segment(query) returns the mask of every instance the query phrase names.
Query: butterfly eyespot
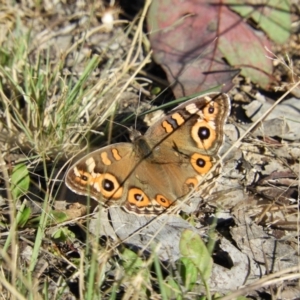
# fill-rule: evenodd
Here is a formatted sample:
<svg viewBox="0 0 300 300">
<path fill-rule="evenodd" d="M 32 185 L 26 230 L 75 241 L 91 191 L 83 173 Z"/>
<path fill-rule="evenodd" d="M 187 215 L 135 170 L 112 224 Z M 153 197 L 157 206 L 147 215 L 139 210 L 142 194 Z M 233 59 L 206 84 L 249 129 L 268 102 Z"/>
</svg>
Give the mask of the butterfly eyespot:
<svg viewBox="0 0 300 300">
<path fill-rule="evenodd" d="M 102 182 L 102 186 L 104 190 L 105 189 L 107 191 L 113 191 L 115 186 L 113 182 L 112 181 L 108 179 L 104 179 Z"/>
<path fill-rule="evenodd" d="M 185 183 L 187 184 L 187 186 L 191 189 L 195 189 L 193 188 L 197 187 L 198 183 L 198 181 L 196 177 L 191 177 L 193 178 L 188 178 Z"/>
<path fill-rule="evenodd" d="M 81 179 L 82 180 L 87 182 L 88 181 L 88 177 L 87 176 L 82 174 L 80 177 Z"/>
<path fill-rule="evenodd" d="M 222 111 L 221 107 L 219 103 L 215 101 L 211 101 L 203 110 L 204 118 L 207 122 L 213 121 L 213 122 L 217 119 L 219 114 L 220 114 L 220 111 Z"/>
<path fill-rule="evenodd" d="M 200 158 L 199 157 L 196 161 L 197 166 L 201 167 L 201 168 L 205 167 L 206 162 L 205 161 L 204 159 Z"/>
<path fill-rule="evenodd" d="M 215 110 L 216 109 L 212 106 L 210 106 L 208 110 L 209 114 L 214 114 Z"/>
<path fill-rule="evenodd" d="M 206 126 L 202 126 L 200 127 L 199 127 L 198 131 L 198 135 L 201 140 L 208 139 L 210 138 L 210 132 L 209 128 L 205 127 Z"/>
<path fill-rule="evenodd" d="M 167 208 L 173 203 L 165 197 L 161 195 L 156 195 L 155 199 L 158 203 L 159 204 L 164 207 Z"/>
<path fill-rule="evenodd" d="M 191 157 L 190 163 L 191 161 L 192 166 L 195 170 L 197 172 L 201 174 L 206 174 L 212 167 L 212 162 L 210 157 L 196 153 L 194 153 Z"/>
<path fill-rule="evenodd" d="M 99 185 L 102 188 L 100 189 L 102 194 L 105 198 L 118 199 L 122 196 L 123 191 L 123 187 L 121 187 L 116 177 L 111 174 L 107 173 L 104 173 L 99 179 L 95 179 L 95 183 L 94 183 L 96 190 Z"/>
<path fill-rule="evenodd" d="M 132 204 L 136 205 L 138 207 L 145 207 L 149 205 L 150 203 L 150 201 L 148 197 L 141 189 L 137 188 L 131 188 L 128 192 L 128 201 Z"/>
<path fill-rule="evenodd" d="M 212 127 L 214 125 L 204 121 L 199 121 L 192 127 L 191 132 L 191 136 L 194 141 L 199 149 L 210 149 L 214 144 L 217 138 L 216 130 Z"/>
<path fill-rule="evenodd" d="M 144 198 L 144 195 L 142 194 L 137 193 L 135 194 L 134 195 L 134 199 L 139 202 L 142 202 Z"/>
<path fill-rule="evenodd" d="M 78 169 L 76 166 L 73 171 L 75 176 L 75 181 L 79 183 L 79 184 L 86 185 L 90 180 L 90 174 L 87 172 L 81 171 L 83 170 L 78 170 Z"/>
</svg>

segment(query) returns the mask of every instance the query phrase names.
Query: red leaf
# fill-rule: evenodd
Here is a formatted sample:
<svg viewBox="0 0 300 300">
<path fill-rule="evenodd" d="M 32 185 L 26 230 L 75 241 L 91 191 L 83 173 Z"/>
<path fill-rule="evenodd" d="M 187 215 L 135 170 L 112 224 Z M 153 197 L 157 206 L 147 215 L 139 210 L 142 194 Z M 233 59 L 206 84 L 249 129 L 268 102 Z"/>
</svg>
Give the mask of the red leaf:
<svg viewBox="0 0 300 300">
<path fill-rule="evenodd" d="M 185 1 L 175 0 L 153 0 L 147 17 L 151 43 L 154 53 L 154 58 L 164 69 L 176 97 L 186 96 L 215 86 L 221 84 L 226 84 L 224 91 L 230 88 L 232 77 L 236 75 L 237 71 L 228 66 L 224 61 L 223 57 L 227 57 L 227 53 L 230 43 L 234 43 L 236 49 L 240 46 L 239 34 L 252 39 L 253 35 L 244 32 L 248 31 L 252 32 L 251 28 L 245 26 L 239 16 L 234 14 L 217 1 L 209 3 L 203 0 L 189 0 Z M 230 58 L 228 61 L 233 61 L 233 64 L 238 65 L 244 64 L 253 66 L 253 62 L 247 60 L 248 56 L 244 55 L 241 61 Z M 248 45 L 247 54 L 251 49 L 252 41 L 247 40 Z M 265 43 L 261 43 L 258 51 L 264 52 L 262 44 L 269 44 Z M 241 49 L 245 49 L 244 43 Z"/>
<path fill-rule="evenodd" d="M 262 87 L 267 88 L 270 80 L 270 75 L 272 72 L 272 61 L 266 58 L 266 52 L 265 48 L 266 46 L 269 50 L 271 47 L 270 43 L 265 36 L 261 34 L 259 35 L 255 33 L 250 26 L 243 22 L 243 20 L 237 15 L 231 11 L 226 6 L 222 6 L 221 9 L 219 31 L 220 29 L 220 35 L 218 47 L 230 64 L 242 69 L 242 73 L 245 77 L 249 77 L 253 81 L 259 83 Z"/>
</svg>

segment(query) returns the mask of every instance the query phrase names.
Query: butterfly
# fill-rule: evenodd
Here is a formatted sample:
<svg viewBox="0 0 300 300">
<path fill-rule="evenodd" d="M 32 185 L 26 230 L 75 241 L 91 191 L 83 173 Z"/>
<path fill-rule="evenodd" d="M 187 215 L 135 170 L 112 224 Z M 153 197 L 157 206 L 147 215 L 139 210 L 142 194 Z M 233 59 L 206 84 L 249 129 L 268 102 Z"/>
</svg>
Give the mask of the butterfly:
<svg viewBox="0 0 300 300">
<path fill-rule="evenodd" d="M 230 111 L 230 100 L 227 94 L 221 93 L 209 93 L 194 98 L 176 107 L 159 120 L 149 127 L 145 134 L 137 138 L 131 143 L 117 143 L 99 149 L 86 155 L 69 168 L 66 175 L 66 185 L 75 193 L 88 196 L 108 206 L 118 206 L 123 208 L 128 212 L 140 215 L 157 215 L 178 204 L 193 189 L 197 188 L 201 190 L 201 185 L 197 187 L 203 178 L 213 167 L 219 159 L 218 154 L 224 139 L 224 126 Z"/>
</svg>

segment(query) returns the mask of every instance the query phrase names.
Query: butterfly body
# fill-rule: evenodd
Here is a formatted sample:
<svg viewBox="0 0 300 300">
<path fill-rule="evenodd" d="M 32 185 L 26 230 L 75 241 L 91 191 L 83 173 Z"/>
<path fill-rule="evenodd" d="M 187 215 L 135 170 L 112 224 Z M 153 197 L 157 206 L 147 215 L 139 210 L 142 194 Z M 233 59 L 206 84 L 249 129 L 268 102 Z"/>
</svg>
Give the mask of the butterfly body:
<svg viewBox="0 0 300 300">
<path fill-rule="evenodd" d="M 129 212 L 141 215 L 156 215 L 175 205 L 187 195 L 191 189 L 196 188 L 201 179 L 212 169 L 218 158 L 218 153 L 223 141 L 223 128 L 229 112 L 230 106 L 229 97 L 225 94 L 211 93 L 188 101 L 171 110 L 167 115 L 150 127 L 144 135 L 137 138 L 131 143 L 119 143 L 107 146 L 91 153 L 82 158 L 69 169 L 66 176 L 66 184 L 73 191 L 82 195 L 87 195 L 109 206 L 120 206 Z"/>
</svg>

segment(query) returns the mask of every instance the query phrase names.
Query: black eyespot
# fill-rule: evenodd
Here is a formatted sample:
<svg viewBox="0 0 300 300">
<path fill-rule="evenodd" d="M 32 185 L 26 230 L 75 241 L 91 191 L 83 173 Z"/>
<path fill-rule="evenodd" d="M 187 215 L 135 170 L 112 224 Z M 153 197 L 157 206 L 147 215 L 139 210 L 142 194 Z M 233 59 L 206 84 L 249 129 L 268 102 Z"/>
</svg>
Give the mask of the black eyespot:
<svg viewBox="0 0 300 300">
<path fill-rule="evenodd" d="M 215 109 L 213 106 L 210 106 L 208 110 L 209 113 L 212 114 L 214 113 Z"/>
<path fill-rule="evenodd" d="M 144 199 L 143 195 L 138 193 L 135 193 L 134 195 L 134 199 L 137 201 L 142 202 Z"/>
<path fill-rule="evenodd" d="M 81 177 L 81 180 L 86 181 L 88 181 L 88 177 L 84 175 L 79 176 Z"/>
<path fill-rule="evenodd" d="M 163 197 L 159 197 L 161 198 L 159 199 L 162 203 L 166 203 L 166 201 Z"/>
<path fill-rule="evenodd" d="M 210 136 L 210 130 L 206 127 L 204 126 L 200 126 L 202 127 L 199 127 L 198 131 L 198 135 L 201 140 L 208 139 Z"/>
<path fill-rule="evenodd" d="M 114 190 L 114 186 L 115 187 L 113 182 L 112 181 L 108 179 L 104 179 L 102 182 L 102 188 L 103 186 L 104 190 L 109 191 L 109 192 Z"/>
<path fill-rule="evenodd" d="M 197 166 L 202 167 L 200 168 L 204 168 L 206 164 L 206 161 L 204 159 L 200 158 L 198 158 L 196 162 Z"/>
</svg>

